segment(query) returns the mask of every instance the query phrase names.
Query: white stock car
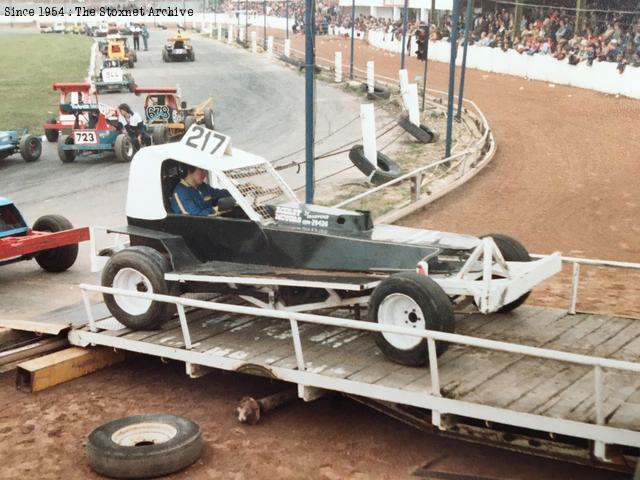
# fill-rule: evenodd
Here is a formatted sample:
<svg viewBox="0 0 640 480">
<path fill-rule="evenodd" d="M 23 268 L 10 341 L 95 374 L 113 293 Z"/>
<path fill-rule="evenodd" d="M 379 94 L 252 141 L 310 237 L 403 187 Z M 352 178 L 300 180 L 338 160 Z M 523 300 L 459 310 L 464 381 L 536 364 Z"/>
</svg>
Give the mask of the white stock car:
<svg viewBox="0 0 640 480">
<path fill-rule="evenodd" d="M 330 308 L 367 305 L 370 322 L 449 332 L 454 332 L 453 304 L 466 299 L 484 313 L 512 311 L 523 303 L 534 286 L 561 270 L 560 254 L 556 253 L 533 262 L 523 245 L 504 234 L 478 237 L 390 225 L 375 225 L 368 211 L 352 211 L 300 203 L 294 194 L 265 159 L 231 147 L 229 137 L 194 124 L 179 143 L 154 146 L 140 150 L 133 159 L 130 170 L 126 210 L 128 225 L 110 231 L 130 235 L 130 246 L 113 253 L 102 270 L 102 286 L 174 296 L 189 292 L 224 292 L 233 294 L 256 306 L 301 312 Z M 170 207 L 170 198 L 187 165 L 207 169 L 212 185 L 227 189 L 233 198 L 232 207 L 208 217 L 174 214 Z M 175 305 L 115 293 L 103 295 L 109 310 L 125 326 L 136 329 L 156 329 L 175 313 Z M 386 333 L 375 335 L 378 346 L 393 361 L 414 366 L 427 364 L 427 341 L 422 338 Z M 438 354 L 445 349 L 443 342 L 439 342 Z"/>
</svg>

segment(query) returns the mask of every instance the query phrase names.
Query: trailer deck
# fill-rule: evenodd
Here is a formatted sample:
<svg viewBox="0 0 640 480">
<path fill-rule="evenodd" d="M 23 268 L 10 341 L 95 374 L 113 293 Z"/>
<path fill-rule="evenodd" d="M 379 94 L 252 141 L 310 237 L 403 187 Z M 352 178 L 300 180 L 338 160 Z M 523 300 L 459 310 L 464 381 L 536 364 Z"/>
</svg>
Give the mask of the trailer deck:
<svg viewBox="0 0 640 480">
<path fill-rule="evenodd" d="M 220 303 L 211 304 L 211 310 L 193 308 L 199 301 L 183 300 L 183 305 L 176 302 L 182 313 L 156 331 L 131 331 L 112 318 L 96 319 L 92 325 L 70 331 L 69 341 L 77 346 L 102 345 L 186 362 L 188 372 L 193 373 L 201 366 L 269 376 L 298 384 L 301 398 L 310 399 L 320 390 L 332 390 L 392 404 L 416 407 L 431 411 L 431 423 L 442 430 L 448 430 L 451 418 L 463 417 L 539 432 L 548 439 L 558 435 L 587 442 L 587 450 L 601 460 L 622 461 L 607 457 L 613 450 L 604 447 L 612 444 L 640 449 L 640 320 L 584 314 L 570 315 L 564 310 L 525 306 L 509 314 L 456 314 L 457 335 L 434 333 L 430 342 L 456 337 L 463 343 L 450 344 L 433 369 L 402 366 L 389 361 L 375 344 L 370 332 L 341 326 L 338 316 L 349 317 L 347 309 L 333 311 L 335 325 L 325 316 L 262 310 L 264 316 L 232 311 L 238 308 L 254 311 L 259 309 L 229 305 L 227 311 L 220 311 Z M 376 329 L 376 324 L 355 321 L 367 329 Z M 545 349 L 528 351 L 529 346 Z M 430 364 L 437 363 L 434 354 Z M 316 323 L 307 319 L 320 318 Z M 97 292 L 106 287 L 94 287 Z"/>
</svg>

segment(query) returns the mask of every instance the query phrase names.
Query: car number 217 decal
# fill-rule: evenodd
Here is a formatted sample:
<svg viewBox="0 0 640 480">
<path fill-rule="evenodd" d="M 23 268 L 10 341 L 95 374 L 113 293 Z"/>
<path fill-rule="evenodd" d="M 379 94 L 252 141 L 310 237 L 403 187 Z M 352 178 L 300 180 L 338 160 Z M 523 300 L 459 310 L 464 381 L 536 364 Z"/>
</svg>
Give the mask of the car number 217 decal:
<svg viewBox="0 0 640 480">
<path fill-rule="evenodd" d="M 210 130 L 198 125 L 195 125 L 189 129 L 182 139 L 182 143 L 185 145 L 203 152 L 213 155 L 224 145 L 227 138 L 226 136 Z"/>
<path fill-rule="evenodd" d="M 98 143 L 97 137 L 95 131 L 74 131 L 74 144 L 94 144 Z"/>
</svg>

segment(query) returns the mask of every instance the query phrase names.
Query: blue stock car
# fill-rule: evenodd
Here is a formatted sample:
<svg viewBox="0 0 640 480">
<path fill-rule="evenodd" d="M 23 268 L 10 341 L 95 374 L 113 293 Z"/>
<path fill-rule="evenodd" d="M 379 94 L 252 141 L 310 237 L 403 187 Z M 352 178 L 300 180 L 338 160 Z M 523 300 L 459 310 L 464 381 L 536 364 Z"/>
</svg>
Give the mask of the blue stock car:
<svg viewBox="0 0 640 480">
<path fill-rule="evenodd" d="M 38 160 L 42 151 L 42 143 L 39 137 L 28 134 L 26 129 L 21 136 L 18 131 L 13 131 L 0 131 L 0 160 L 19 152 L 26 162 L 30 162 Z"/>
</svg>

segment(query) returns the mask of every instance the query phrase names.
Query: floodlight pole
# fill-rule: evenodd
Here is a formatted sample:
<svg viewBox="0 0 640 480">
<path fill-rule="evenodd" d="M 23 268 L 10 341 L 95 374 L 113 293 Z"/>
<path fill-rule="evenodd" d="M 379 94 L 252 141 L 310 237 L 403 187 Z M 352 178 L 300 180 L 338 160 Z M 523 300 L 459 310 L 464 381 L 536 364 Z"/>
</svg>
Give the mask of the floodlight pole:
<svg viewBox="0 0 640 480">
<path fill-rule="evenodd" d="M 407 34 L 408 12 L 408 0 L 404 0 L 403 19 L 402 39 L 401 52 L 401 60 L 400 69 L 404 71 L 405 65 L 405 58 L 406 38 Z"/>
<path fill-rule="evenodd" d="M 289 39 L 289 0 L 285 0 L 286 2 L 286 39 Z"/>
<path fill-rule="evenodd" d="M 450 55 L 449 76 L 448 102 L 447 109 L 447 125 L 445 151 L 445 159 L 451 156 L 452 133 L 453 125 L 454 96 L 455 82 L 455 76 L 458 32 L 459 30 L 458 25 L 460 10 L 460 0 L 453 0 L 451 21 L 452 25 L 450 41 L 451 51 Z"/>
<path fill-rule="evenodd" d="M 305 176 L 305 203 L 312 204 L 314 197 L 314 93 L 314 85 L 315 53 L 313 48 L 314 40 L 314 0 L 305 0 Z"/>
<path fill-rule="evenodd" d="M 466 65 L 468 45 L 473 13 L 473 0 L 467 0 L 467 6 L 465 22 L 465 34 L 461 74 L 458 98 L 458 109 L 456 117 L 458 121 L 461 119 L 462 107 L 464 91 L 465 81 Z"/>
<path fill-rule="evenodd" d="M 236 42 L 240 41 L 239 40 L 240 22 L 239 16 L 240 8 L 240 0 L 237 0 L 236 17 L 237 17 Z"/>
<path fill-rule="evenodd" d="M 355 0 L 352 0 L 351 24 L 350 53 L 350 67 L 349 72 L 350 80 L 353 80 L 353 75 L 354 53 L 354 46 L 355 24 Z"/>
<path fill-rule="evenodd" d="M 264 21 L 263 26 L 263 48 L 265 52 L 267 49 L 267 12 L 266 7 L 267 9 L 267 4 L 266 0 L 264 0 L 263 3 L 263 17 Z"/>
<path fill-rule="evenodd" d="M 424 68 L 423 83 L 422 106 L 422 112 L 425 108 L 425 102 L 427 90 L 428 61 L 428 57 L 430 38 L 430 28 L 432 23 L 436 24 L 433 20 L 435 16 L 435 0 L 431 0 L 431 8 L 429 12 L 429 20 L 427 23 L 427 35 L 425 47 L 425 63 Z"/>
</svg>

